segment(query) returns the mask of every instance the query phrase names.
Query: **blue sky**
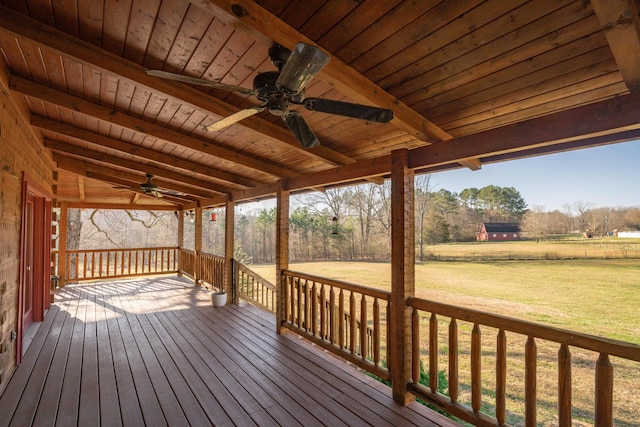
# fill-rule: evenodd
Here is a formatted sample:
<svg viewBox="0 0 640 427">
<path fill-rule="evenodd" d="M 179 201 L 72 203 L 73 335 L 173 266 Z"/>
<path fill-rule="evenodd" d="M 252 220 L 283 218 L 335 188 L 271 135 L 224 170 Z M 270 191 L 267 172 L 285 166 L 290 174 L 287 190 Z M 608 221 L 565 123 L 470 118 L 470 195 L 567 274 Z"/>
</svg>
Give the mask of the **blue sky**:
<svg viewBox="0 0 640 427">
<path fill-rule="evenodd" d="M 431 176 L 437 190 L 443 188 L 452 192 L 459 192 L 466 188 L 474 187 L 481 188 L 487 185 L 496 185 L 502 187 L 513 187 L 518 190 L 530 208 L 541 205 L 546 211 L 563 210 L 563 204 L 580 201 L 592 204 L 596 207 L 623 207 L 640 206 L 640 141 L 635 141 L 604 146 L 507 162 L 485 165 L 478 171 L 463 169 L 437 173 Z"/>
<path fill-rule="evenodd" d="M 545 211 L 564 210 L 563 205 L 578 202 L 592 203 L 594 207 L 640 207 L 640 140 L 635 141 L 548 155 L 513 161 L 484 165 L 480 171 L 472 171 L 466 168 L 432 174 L 433 191 L 444 189 L 458 193 L 464 189 L 473 187 L 481 188 L 487 185 L 496 185 L 502 187 L 514 187 L 525 200 L 530 209 L 540 205 Z M 243 208 L 249 210 L 275 207 L 275 199 L 253 204 L 248 204 Z"/>
</svg>

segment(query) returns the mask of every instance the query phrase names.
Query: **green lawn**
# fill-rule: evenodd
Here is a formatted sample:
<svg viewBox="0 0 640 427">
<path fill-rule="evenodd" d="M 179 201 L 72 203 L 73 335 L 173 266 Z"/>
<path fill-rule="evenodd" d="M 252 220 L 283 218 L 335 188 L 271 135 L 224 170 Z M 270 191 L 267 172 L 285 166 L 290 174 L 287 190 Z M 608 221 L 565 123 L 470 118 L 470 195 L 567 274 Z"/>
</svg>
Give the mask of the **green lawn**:
<svg viewBox="0 0 640 427">
<path fill-rule="evenodd" d="M 496 262 L 427 262 L 416 266 L 416 295 L 423 298 L 464 306 L 563 328 L 640 344 L 640 259 L 607 260 L 502 261 Z M 290 269 L 383 289 L 390 289 L 390 263 L 323 262 L 290 264 Z M 254 265 L 250 267 L 268 280 L 275 281 L 275 271 L 272 265 Z"/>
<path fill-rule="evenodd" d="M 582 259 L 576 260 L 453 262 L 428 261 L 416 266 L 416 293 L 419 297 L 535 322 L 561 328 L 640 344 L 640 259 Z M 290 264 L 290 269 L 367 286 L 390 290 L 390 263 L 323 262 Z M 612 358 L 615 374 L 614 393 L 615 425 L 627 427 L 635 426 L 640 416 L 640 395 L 630 390 L 640 390 L 640 371 L 638 363 Z M 573 426 L 593 425 L 594 364 L 598 354 L 573 348 L 572 388 L 573 392 Z M 557 377 L 557 345 L 537 339 L 538 353 L 538 422 L 542 425 L 556 425 Z M 523 337 L 508 334 L 508 355 L 507 396 L 508 423 L 520 427 L 524 422 L 523 379 L 524 372 Z M 484 330 L 482 341 L 483 410 L 491 415 L 495 397 L 495 331 Z M 469 349 L 471 324 L 459 322 L 460 362 L 460 402 L 470 403 L 470 368 Z M 447 370 L 447 319 L 440 318 L 439 350 L 441 362 L 438 369 Z M 276 282 L 274 265 L 254 265 L 250 267 L 267 279 Z M 428 364 L 426 325 L 421 338 L 422 359 Z M 428 323 L 428 316 L 421 321 Z"/>
</svg>

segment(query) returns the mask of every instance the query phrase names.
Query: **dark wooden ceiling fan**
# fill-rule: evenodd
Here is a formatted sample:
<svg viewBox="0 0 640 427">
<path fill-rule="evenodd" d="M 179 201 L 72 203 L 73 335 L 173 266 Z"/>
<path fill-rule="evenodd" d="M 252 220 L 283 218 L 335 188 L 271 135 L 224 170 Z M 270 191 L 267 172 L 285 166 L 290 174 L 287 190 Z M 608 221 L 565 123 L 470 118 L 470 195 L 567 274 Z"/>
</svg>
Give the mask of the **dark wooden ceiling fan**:
<svg viewBox="0 0 640 427">
<path fill-rule="evenodd" d="M 254 96 L 262 103 L 258 105 L 241 110 L 207 126 L 207 131 L 218 131 L 266 109 L 272 114 L 281 117 L 303 148 L 312 148 L 319 145 L 319 140 L 299 112 L 289 108 L 298 104 L 308 110 L 382 123 L 386 123 L 393 119 L 393 111 L 377 107 L 320 98 L 304 98 L 304 90 L 307 85 L 322 69 L 330 60 L 329 56 L 317 47 L 299 42 L 292 51 L 276 44 L 269 49 L 269 55 L 273 64 L 277 67 L 278 71 L 260 73 L 254 78 L 253 89 L 245 88 L 159 70 L 147 70 L 149 75 L 196 85 L 201 85 Z"/>
</svg>

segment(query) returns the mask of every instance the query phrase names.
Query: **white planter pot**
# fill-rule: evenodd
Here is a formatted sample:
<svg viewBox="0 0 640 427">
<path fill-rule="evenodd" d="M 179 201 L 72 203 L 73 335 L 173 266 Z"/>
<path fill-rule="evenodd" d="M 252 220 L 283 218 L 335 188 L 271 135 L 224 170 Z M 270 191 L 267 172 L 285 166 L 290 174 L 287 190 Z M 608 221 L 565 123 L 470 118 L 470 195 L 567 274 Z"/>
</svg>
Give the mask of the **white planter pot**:
<svg viewBox="0 0 640 427">
<path fill-rule="evenodd" d="M 227 298 L 227 293 L 223 291 L 224 292 L 215 292 L 211 294 L 212 305 L 215 307 L 222 307 L 226 304 Z"/>
</svg>

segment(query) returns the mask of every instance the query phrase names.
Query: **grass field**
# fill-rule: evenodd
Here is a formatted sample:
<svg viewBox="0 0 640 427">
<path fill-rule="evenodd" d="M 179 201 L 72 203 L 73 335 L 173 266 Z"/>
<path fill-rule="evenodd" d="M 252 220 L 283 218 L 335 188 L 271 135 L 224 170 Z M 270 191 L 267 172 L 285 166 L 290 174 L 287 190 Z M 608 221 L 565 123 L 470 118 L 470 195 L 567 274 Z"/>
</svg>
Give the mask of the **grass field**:
<svg viewBox="0 0 640 427">
<path fill-rule="evenodd" d="M 528 261 L 511 260 L 470 262 L 449 261 L 445 262 L 429 261 L 416 265 L 416 296 L 589 334 L 640 344 L 640 259 L 590 259 L 544 260 Z M 390 265 L 385 263 L 324 262 L 291 264 L 290 269 L 383 289 L 390 290 Z M 615 424 L 621 426 L 637 426 L 640 419 L 640 366 L 636 363 L 614 359 L 615 378 L 614 389 Z M 574 425 L 591 425 L 593 421 L 593 398 L 595 354 L 573 349 L 574 366 L 573 379 Z M 557 346 L 538 343 L 538 376 L 539 380 L 538 421 L 540 425 L 556 425 L 555 413 L 557 366 Z M 508 369 L 508 423 L 522 426 L 523 402 L 517 395 L 523 396 L 522 383 L 523 373 L 522 344 L 508 337 L 510 358 Z M 492 405 L 493 369 L 495 362 L 495 340 L 483 338 L 483 382 L 486 389 L 482 404 L 490 413 Z M 462 356 L 460 361 L 461 401 L 469 400 L 468 378 L 464 376 L 470 362 Z M 254 265 L 250 267 L 267 279 L 275 281 L 274 265 Z M 446 334 L 441 336 L 441 369 L 446 370 Z M 468 342 L 471 325 L 460 325 L 460 343 Z M 509 250 L 530 250 L 536 243 L 521 243 L 509 246 Z M 481 245 L 471 244 L 468 250 L 478 250 Z M 446 329 L 447 319 L 442 319 L 440 329 Z M 483 337 L 491 337 L 495 331 L 483 332 Z M 493 250 L 500 245 L 488 244 L 487 248 Z M 451 245 L 459 252 L 462 245 Z"/>
<path fill-rule="evenodd" d="M 625 259 L 619 260 L 599 260 L 463 262 L 426 262 L 416 266 L 416 296 L 518 318 L 557 327 L 640 344 L 640 260 Z M 377 263 L 326 262 L 322 263 L 298 263 L 290 265 L 290 269 L 383 289 L 390 290 L 390 263 Z M 275 271 L 272 265 L 252 265 L 252 270 L 275 283 Z"/>
</svg>

